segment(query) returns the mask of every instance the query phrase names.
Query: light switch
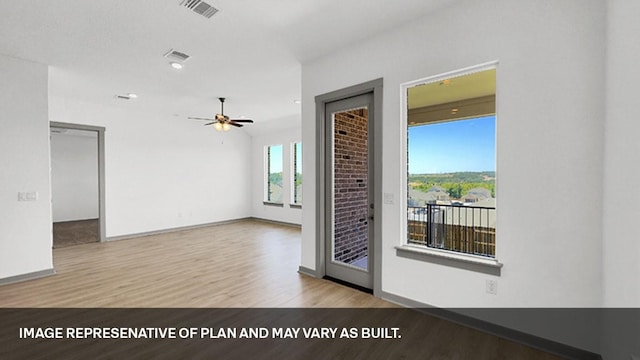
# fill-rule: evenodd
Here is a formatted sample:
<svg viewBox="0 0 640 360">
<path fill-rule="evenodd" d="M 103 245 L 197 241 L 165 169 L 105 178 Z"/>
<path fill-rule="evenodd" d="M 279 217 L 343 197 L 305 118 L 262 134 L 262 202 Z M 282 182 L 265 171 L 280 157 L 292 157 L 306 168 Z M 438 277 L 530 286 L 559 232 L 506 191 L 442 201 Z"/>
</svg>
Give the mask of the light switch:
<svg viewBox="0 0 640 360">
<path fill-rule="evenodd" d="M 18 192 L 18 201 L 37 201 L 38 199 L 38 192 Z"/>
</svg>

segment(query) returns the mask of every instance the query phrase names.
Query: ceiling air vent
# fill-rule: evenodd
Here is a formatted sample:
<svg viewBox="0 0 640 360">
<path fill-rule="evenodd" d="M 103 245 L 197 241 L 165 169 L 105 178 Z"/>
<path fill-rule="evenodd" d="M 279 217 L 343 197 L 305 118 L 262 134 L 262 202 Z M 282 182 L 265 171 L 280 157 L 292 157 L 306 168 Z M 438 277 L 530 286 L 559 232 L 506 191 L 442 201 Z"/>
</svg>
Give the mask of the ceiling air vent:
<svg viewBox="0 0 640 360">
<path fill-rule="evenodd" d="M 174 61 L 183 62 L 189 59 L 191 57 L 190 56 L 184 53 L 171 49 L 164 56 L 169 59 Z"/>
<path fill-rule="evenodd" d="M 217 9 L 203 1 L 199 0 L 183 0 L 180 5 L 185 7 L 196 13 L 208 18 L 210 18 L 219 11 Z"/>
</svg>

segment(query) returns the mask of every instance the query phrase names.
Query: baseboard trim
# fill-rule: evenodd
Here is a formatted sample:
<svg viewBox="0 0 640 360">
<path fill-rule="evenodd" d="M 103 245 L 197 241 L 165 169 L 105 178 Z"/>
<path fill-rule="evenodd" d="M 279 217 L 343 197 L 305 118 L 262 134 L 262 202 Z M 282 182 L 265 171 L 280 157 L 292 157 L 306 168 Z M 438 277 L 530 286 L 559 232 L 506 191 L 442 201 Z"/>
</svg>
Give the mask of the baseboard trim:
<svg viewBox="0 0 640 360">
<path fill-rule="evenodd" d="M 195 229 L 206 227 L 223 225 L 237 222 L 247 220 L 251 220 L 251 217 L 244 217 L 246 218 L 241 218 L 221 221 L 180 227 L 170 228 L 145 232 L 122 235 L 107 237 L 105 241 L 118 241 L 147 236 L 162 234 Z"/>
<path fill-rule="evenodd" d="M 37 279 L 54 275 L 56 274 L 55 269 L 52 268 L 39 271 L 23 274 L 9 277 L 0 279 L 0 286 L 5 285 Z"/>
<path fill-rule="evenodd" d="M 300 265 L 298 271 L 298 273 L 316 278 L 321 278 L 317 273 L 316 271 Z"/>
<path fill-rule="evenodd" d="M 261 218 L 255 217 L 251 217 L 247 219 L 265 222 L 279 225 L 283 225 L 288 226 L 295 227 L 299 229 L 302 227 L 301 224 L 286 222 L 268 219 Z"/>
<path fill-rule="evenodd" d="M 472 317 L 447 309 L 438 308 L 393 294 L 383 291 L 380 297 L 385 300 L 409 308 L 414 308 L 417 310 L 442 319 L 468 327 L 543 351 L 552 354 L 568 359 L 574 360 L 602 360 L 602 356 L 588 351 L 554 341 L 509 328 Z"/>
</svg>

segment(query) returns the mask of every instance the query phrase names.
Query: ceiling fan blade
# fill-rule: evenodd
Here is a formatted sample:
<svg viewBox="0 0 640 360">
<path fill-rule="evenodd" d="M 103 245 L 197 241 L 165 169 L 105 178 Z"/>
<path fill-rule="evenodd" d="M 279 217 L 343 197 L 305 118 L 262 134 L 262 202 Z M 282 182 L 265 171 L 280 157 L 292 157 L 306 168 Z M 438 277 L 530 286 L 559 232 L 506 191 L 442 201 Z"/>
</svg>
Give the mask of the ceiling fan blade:
<svg viewBox="0 0 640 360">
<path fill-rule="evenodd" d="M 216 123 L 216 121 L 211 122 L 203 125 L 206 126 L 211 125 Z"/>
<path fill-rule="evenodd" d="M 209 121 L 215 121 L 215 119 L 206 118 L 192 117 L 188 117 L 188 119 L 202 120 Z"/>
<path fill-rule="evenodd" d="M 243 125 L 236 123 L 233 121 L 229 121 L 228 124 L 229 124 L 236 127 L 243 127 Z"/>
<path fill-rule="evenodd" d="M 233 119 L 229 120 L 232 121 L 240 123 L 253 123 L 254 121 L 250 119 Z"/>
</svg>

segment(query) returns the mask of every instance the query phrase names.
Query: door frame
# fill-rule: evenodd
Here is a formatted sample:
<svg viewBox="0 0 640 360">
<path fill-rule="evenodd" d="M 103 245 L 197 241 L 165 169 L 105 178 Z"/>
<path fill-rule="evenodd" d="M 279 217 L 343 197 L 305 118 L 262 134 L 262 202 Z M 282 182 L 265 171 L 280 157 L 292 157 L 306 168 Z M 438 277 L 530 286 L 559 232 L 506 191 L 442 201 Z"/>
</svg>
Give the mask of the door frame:
<svg viewBox="0 0 640 360">
<path fill-rule="evenodd" d="M 369 121 L 373 121 L 373 136 L 370 140 L 373 153 L 369 153 L 373 158 L 373 173 L 374 177 L 373 196 L 374 211 L 372 248 L 368 250 L 372 259 L 370 269 L 373 281 L 373 295 L 379 297 L 381 293 L 382 237 L 382 206 L 383 202 L 382 183 L 382 113 L 383 79 L 379 78 L 374 80 L 326 93 L 315 97 L 316 115 L 316 191 L 315 195 L 316 207 L 316 273 L 319 278 L 325 276 L 326 262 L 325 248 L 327 220 L 326 193 L 326 173 L 325 168 L 326 160 L 325 151 L 328 144 L 326 133 L 325 108 L 328 103 L 368 93 L 373 93 L 373 116 L 369 116 Z"/>
<path fill-rule="evenodd" d="M 103 127 L 79 124 L 67 123 L 50 121 L 49 128 L 55 128 L 70 129 L 88 131 L 93 131 L 97 132 L 98 158 L 98 190 L 99 194 L 98 198 L 99 224 L 99 241 L 102 242 L 106 241 L 106 225 L 105 186 L 105 138 L 104 136 L 105 128 Z M 50 156 L 50 168 L 51 166 L 51 154 Z"/>
</svg>

